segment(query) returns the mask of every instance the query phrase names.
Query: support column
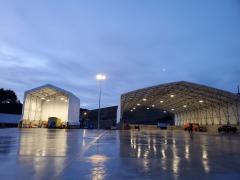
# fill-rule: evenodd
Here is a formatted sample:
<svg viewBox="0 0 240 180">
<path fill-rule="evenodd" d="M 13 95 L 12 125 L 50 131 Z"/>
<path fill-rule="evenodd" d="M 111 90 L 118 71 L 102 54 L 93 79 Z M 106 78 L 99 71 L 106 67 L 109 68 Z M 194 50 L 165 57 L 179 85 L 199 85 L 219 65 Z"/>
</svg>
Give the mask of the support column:
<svg viewBox="0 0 240 180">
<path fill-rule="evenodd" d="M 227 102 L 227 124 L 229 125 L 230 124 L 229 111 L 229 104 Z"/>
<path fill-rule="evenodd" d="M 239 109 L 238 102 L 235 103 L 236 109 L 236 115 L 237 125 L 239 125 L 240 124 L 239 119 L 239 111 L 238 107 Z"/>
<path fill-rule="evenodd" d="M 218 105 L 218 109 L 219 119 L 219 125 L 223 124 L 222 123 L 221 120 L 221 110 L 220 105 Z"/>
<path fill-rule="evenodd" d="M 206 120 L 206 122 L 205 120 L 207 126 L 208 124 L 208 109 L 206 108 L 205 112 L 206 118 L 205 116 Z"/>
</svg>

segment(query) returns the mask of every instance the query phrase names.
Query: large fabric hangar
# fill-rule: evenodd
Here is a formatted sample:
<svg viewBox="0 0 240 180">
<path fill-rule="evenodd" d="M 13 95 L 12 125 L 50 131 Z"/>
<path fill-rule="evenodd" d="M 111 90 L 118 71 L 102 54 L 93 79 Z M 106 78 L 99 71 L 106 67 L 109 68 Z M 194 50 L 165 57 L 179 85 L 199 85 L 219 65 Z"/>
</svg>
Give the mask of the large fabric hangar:
<svg viewBox="0 0 240 180">
<path fill-rule="evenodd" d="M 127 114 L 131 113 L 135 113 L 138 108 L 142 108 L 151 109 L 156 108 L 160 109 L 165 113 L 169 112 L 174 113 L 174 120 L 176 126 L 182 126 L 188 123 L 197 123 L 203 125 L 222 125 L 224 124 L 239 125 L 240 121 L 239 115 L 240 113 L 240 95 L 207 86 L 183 81 L 179 81 L 181 82 L 176 82 L 159 85 L 141 89 L 126 93 L 121 95 L 121 103 L 120 120 L 123 124 L 127 119 Z"/>
<path fill-rule="evenodd" d="M 21 127 L 47 127 L 51 126 L 66 127 L 66 126 L 70 127 L 79 126 L 79 120 L 80 102 L 79 98 L 74 95 L 73 93 L 49 84 L 42 86 L 26 91 L 24 95 L 23 114 L 22 113 Z"/>
</svg>

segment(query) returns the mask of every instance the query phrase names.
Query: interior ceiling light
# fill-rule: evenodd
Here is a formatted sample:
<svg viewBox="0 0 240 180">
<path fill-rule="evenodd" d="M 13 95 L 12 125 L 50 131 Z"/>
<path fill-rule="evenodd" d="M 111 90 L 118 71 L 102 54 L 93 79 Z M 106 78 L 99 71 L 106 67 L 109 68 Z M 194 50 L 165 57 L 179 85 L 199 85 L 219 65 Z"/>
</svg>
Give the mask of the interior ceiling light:
<svg viewBox="0 0 240 180">
<path fill-rule="evenodd" d="M 167 113 L 168 112 L 164 110 L 163 113 Z"/>
<path fill-rule="evenodd" d="M 173 94 L 170 95 L 171 99 L 172 98 L 176 96 Z"/>
<path fill-rule="evenodd" d="M 44 100 L 46 98 L 42 97 L 41 99 Z"/>
<path fill-rule="evenodd" d="M 188 107 L 186 106 L 188 105 L 183 105 L 184 108 Z"/>
<path fill-rule="evenodd" d="M 51 100 L 49 99 L 45 100 L 48 102 Z"/>
<path fill-rule="evenodd" d="M 147 107 L 147 110 L 149 110 L 149 107 Z"/>
<path fill-rule="evenodd" d="M 161 103 L 165 102 L 161 100 L 160 103 Z"/>
<path fill-rule="evenodd" d="M 171 110 L 174 111 L 176 109 L 172 108 Z"/>
<path fill-rule="evenodd" d="M 62 100 L 64 100 L 63 96 L 61 99 Z"/>
<path fill-rule="evenodd" d="M 154 103 L 152 106 L 153 107 L 155 107 Z"/>
<path fill-rule="evenodd" d="M 199 100 L 199 103 L 203 103 L 204 101 L 203 100 Z"/>
<path fill-rule="evenodd" d="M 142 105 L 138 103 L 137 106 L 138 106 Z"/>
<path fill-rule="evenodd" d="M 145 98 L 143 98 L 143 101 L 147 101 L 147 99 Z"/>
<path fill-rule="evenodd" d="M 137 108 L 133 107 L 134 110 Z"/>
<path fill-rule="evenodd" d="M 65 102 L 68 102 L 66 99 Z"/>
<path fill-rule="evenodd" d="M 133 110 L 129 110 L 132 112 L 133 112 Z"/>
</svg>

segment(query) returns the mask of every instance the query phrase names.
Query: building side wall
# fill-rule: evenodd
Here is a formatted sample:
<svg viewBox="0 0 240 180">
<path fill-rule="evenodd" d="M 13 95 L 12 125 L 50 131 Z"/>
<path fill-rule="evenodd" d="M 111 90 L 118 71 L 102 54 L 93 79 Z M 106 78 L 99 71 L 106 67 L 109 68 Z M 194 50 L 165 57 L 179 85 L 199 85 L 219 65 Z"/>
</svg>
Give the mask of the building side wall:
<svg viewBox="0 0 240 180">
<path fill-rule="evenodd" d="M 73 125 L 79 125 L 79 121 L 80 107 L 80 100 L 77 98 L 73 96 L 69 96 L 69 100 L 68 107 L 69 105 L 68 110 L 69 108 L 68 115 L 68 122 Z"/>
<path fill-rule="evenodd" d="M 26 97 L 24 101 L 23 112 L 23 117 L 22 119 L 31 121 L 35 120 L 39 120 L 41 119 L 42 103 L 41 99 L 40 99 L 36 97 L 34 97 L 30 95 L 26 95 Z"/>
<path fill-rule="evenodd" d="M 180 113 L 175 114 L 175 125 L 178 126 L 182 126 L 188 123 L 198 123 L 202 125 L 221 125 L 228 124 L 235 125 L 240 123 L 240 105 L 239 103 L 235 103 L 233 104 L 227 104 L 220 106 L 208 107 L 208 108 L 191 111 L 187 111 Z"/>
</svg>

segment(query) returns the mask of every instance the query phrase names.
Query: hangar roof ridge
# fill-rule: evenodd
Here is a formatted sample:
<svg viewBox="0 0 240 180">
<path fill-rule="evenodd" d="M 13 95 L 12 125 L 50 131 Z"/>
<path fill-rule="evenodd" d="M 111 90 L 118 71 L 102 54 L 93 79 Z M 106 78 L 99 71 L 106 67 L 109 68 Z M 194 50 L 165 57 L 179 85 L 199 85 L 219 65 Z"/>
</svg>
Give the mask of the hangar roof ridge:
<svg viewBox="0 0 240 180">
<path fill-rule="evenodd" d="M 229 91 L 224 90 L 209 86 L 204 84 L 200 84 L 193 82 L 186 81 L 182 80 L 183 81 L 178 81 L 166 83 L 150 86 L 142 88 L 135 90 L 134 90 L 121 94 L 121 96 L 127 95 L 129 94 L 136 93 L 141 91 L 153 89 L 166 86 L 182 85 L 195 86 L 196 86 L 200 88 L 204 88 L 213 90 L 223 93 L 225 93 L 232 96 L 232 95 L 234 96 L 238 96 L 238 95 L 233 93 Z"/>
<path fill-rule="evenodd" d="M 61 92 L 64 92 L 65 94 L 73 96 L 79 99 L 76 95 L 69 91 L 58 87 L 49 83 L 42 85 L 31 89 L 24 92 L 26 93 L 24 94 L 29 93 L 40 90 L 46 88 L 54 89 Z"/>
<path fill-rule="evenodd" d="M 217 106 L 226 103 L 232 104 L 240 101 L 240 96 L 231 92 L 200 84 L 184 81 L 178 81 L 176 82 L 172 82 L 143 88 L 125 93 L 121 95 L 121 99 L 122 103 L 121 106 L 121 110 L 134 110 L 139 106 L 156 107 L 154 106 L 167 110 L 172 110 L 176 112 L 184 111 L 184 109 L 190 109 L 203 108 L 211 106 Z"/>
</svg>

